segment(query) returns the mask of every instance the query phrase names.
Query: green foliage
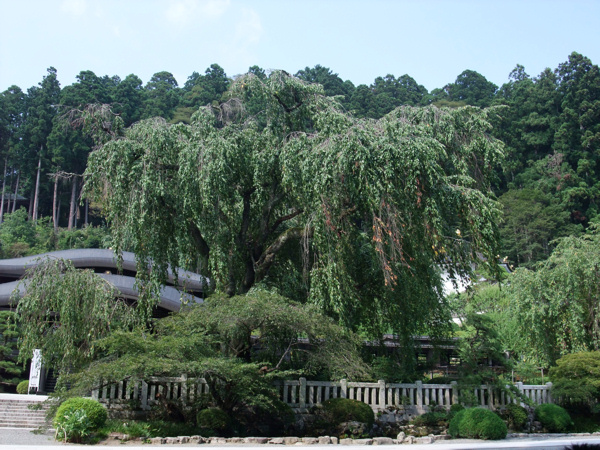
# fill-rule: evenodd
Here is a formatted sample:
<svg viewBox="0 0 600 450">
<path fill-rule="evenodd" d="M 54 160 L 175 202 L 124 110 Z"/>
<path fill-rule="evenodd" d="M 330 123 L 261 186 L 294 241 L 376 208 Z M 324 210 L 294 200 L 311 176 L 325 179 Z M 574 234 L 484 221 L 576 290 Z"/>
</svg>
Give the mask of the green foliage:
<svg viewBox="0 0 600 450">
<path fill-rule="evenodd" d="M 517 404 L 511 403 L 504 408 L 501 412 L 500 415 L 507 424 L 508 428 L 515 431 L 522 431 L 527 424 L 528 417 L 527 410 L 522 406 Z"/>
<path fill-rule="evenodd" d="M 207 432 L 208 433 L 220 436 L 224 436 L 227 432 L 230 426 L 231 419 L 226 412 L 218 408 L 208 408 L 199 411 L 196 418 L 197 424 L 201 429 L 204 436 Z"/>
<path fill-rule="evenodd" d="M 65 373 L 90 361 L 94 354 L 94 341 L 116 329 L 132 326 L 139 318 L 134 309 L 118 299 L 114 287 L 90 271 L 75 269 L 69 261 L 58 259 L 41 259 L 36 266 L 29 270 L 19 286 L 26 286 L 26 292 L 18 299 L 17 312 L 19 329 L 22 335 L 19 348 L 20 352 L 20 359 L 25 360 L 37 348 L 41 349 L 45 364 L 58 369 Z"/>
<path fill-rule="evenodd" d="M 452 419 L 449 424 L 448 433 L 455 438 L 466 438 L 492 440 L 505 439 L 507 432 L 507 427 L 503 420 L 493 412 L 484 408 L 468 408 L 457 413 Z"/>
<path fill-rule="evenodd" d="M 447 265 L 452 275 L 467 275 L 476 251 L 494 258 L 498 205 L 488 197 L 493 169 L 500 162 L 502 143 L 490 138 L 489 112 L 470 107 L 455 110 L 401 107 L 376 122 L 356 119 L 342 111 L 336 100 L 323 96 L 323 89 L 276 71 L 266 79 L 253 74 L 236 78 L 227 94 L 228 102 L 198 110 L 190 125 L 170 125 L 156 120 L 140 122 L 90 155 L 86 180 L 87 193 L 103 204 L 119 251 L 128 240 L 141 263 L 151 257 L 153 273 L 138 269 L 138 276 L 164 281 L 168 265 L 197 269 L 214 281 L 217 289 L 229 295 L 244 294 L 257 284 L 272 288 L 271 279 L 279 266 L 295 265 L 296 286 L 306 286 L 304 297 L 349 328 L 379 331 L 388 326 L 408 336 L 423 330 L 426 324 L 441 324 L 439 301 L 441 278 L 434 264 Z"/>
<path fill-rule="evenodd" d="M 62 416 L 54 421 L 54 426 L 56 430 L 56 438 L 60 437 L 65 442 L 81 443 L 86 437 L 88 437 L 93 429 L 91 422 L 84 409 L 73 409 L 65 412 Z"/>
<path fill-rule="evenodd" d="M 83 411 L 86 416 L 88 429 L 91 431 L 97 430 L 104 425 L 107 419 L 107 411 L 99 402 L 87 398 L 73 397 L 62 403 L 57 409 L 54 420 L 54 426 L 57 427 L 64 423 L 71 415 L 77 411 Z"/>
<path fill-rule="evenodd" d="M 322 412 L 329 421 L 332 426 L 336 427 L 342 423 L 352 421 L 360 422 L 366 424 L 368 429 L 370 429 L 374 422 L 374 413 L 370 406 L 363 402 L 356 400 L 340 398 L 335 398 L 324 401 L 321 406 Z"/>
<path fill-rule="evenodd" d="M 520 266 L 531 267 L 537 262 L 546 258 L 550 255 L 552 248 L 550 241 L 566 234 L 567 229 L 566 225 L 569 221 L 569 212 L 564 209 L 553 196 L 534 189 L 511 189 L 502 195 L 499 199 L 503 206 L 504 220 L 500 228 L 503 255 Z"/>
<path fill-rule="evenodd" d="M 600 234 L 594 225 L 585 236 L 562 238 L 547 261 L 538 264 L 535 271 L 520 268 L 512 275 L 507 291 L 511 299 L 510 313 L 517 321 L 521 334 L 525 354 L 537 359 L 543 365 L 550 365 L 561 356 L 569 353 L 596 349 L 600 343 L 600 331 L 596 325 L 598 321 L 600 293 L 600 285 L 597 281 L 600 277 Z"/>
<path fill-rule="evenodd" d="M 582 352 L 565 355 L 556 361 L 556 366 L 551 367 L 549 376 L 552 382 L 552 395 L 562 404 L 571 406 L 584 407 L 589 410 L 594 408 L 600 401 L 600 351 L 594 351 L 592 352 Z"/>
<path fill-rule="evenodd" d="M 29 380 L 23 380 L 17 385 L 16 390 L 18 394 L 28 394 L 29 392 Z"/>
<path fill-rule="evenodd" d="M 24 370 L 23 366 L 17 363 L 17 349 L 18 345 L 19 329 L 16 325 L 16 316 L 14 312 L 10 311 L 0 311 L 0 392 L 5 391 L 14 391 L 15 387 L 21 380 L 23 376 Z"/>
<path fill-rule="evenodd" d="M 457 334 L 459 336 L 458 351 L 461 363 L 459 368 L 461 384 L 479 385 L 484 384 L 494 384 L 503 389 L 505 383 L 499 377 L 498 370 L 490 366 L 490 361 L 496 365 L 500 365 L 505 369 L 510 366 L 503 351 L 503 345 L 497 333 L 493 319 L 485 314 L 472 312 L 467 315 L 462 328 Z"/>
<path fill-rule="evenodd" d="M 563 408 L 554 404 L 543 404 L 535 407 L 535 414 L 536 418 L 548 432 L 559 432 L 559 433 L 568 431 L 573 425 L 573 423 L 568 412 Z"/>
<path fill-rule="evenodd" d="M 308 374 L 317 371 L 354 376 L 364 373 L 365 369 L 357 350 L 357 338 L 318 313 L 313 306 L 289 302 L 279 296 L 262 291 L 253 291 L 245 296 L 232 297 L 216 296 L 208 299 L 204 306 L 192 306 L 155 323 L 152 332 L 142 330 L 116 331 L 95 342 L 95 361 L 65 379 L 71 386 L 71 393 L 85 394 L 102 382 L 117 382 L 125 379 L 140 380 L 150 376 L 178 376 L 184 372 L 190 378 L 204 378 L 210 387 L 208 398 L 199 398 L 196 408 L 217 407 L 236 418 L 242 428 L 267 435 L 266 428 L 283 429 L 290 416 L 290 409 L 280 401 L 273 380 L 288 376 L 297 376 L 303 368 Z M 256 333 L 256 343 L 269 348 L 266 352 L 252 352 L 249 345 L 251 333 Z M 287 364 L 297 364 L 292 372 Z M 290 355 L 292 351 L 303 356 Z M 289 357 L 293 362 L 284 362 Z"/>
<path fill-rule="evenodd" d="M 410 423 L 416 426 L 427 426 L 431 427 L 433 426 L 437 426 L 441 424 L 445 424 L 449 419 L 449 414 L 439 411 L 430 411 L 412 419 Z"/>
<path fill-rule="evenodd" d="M 27 212 L 23 207 L 11 214 L 5 214 L 3 223 L 0 226 L 0 240 L 4 256 L 8 258 L 20 257 L 28 254 L 30 248 L 35 245 L 35 226 L 33 222 L 29 220 Z"/>
</svg>

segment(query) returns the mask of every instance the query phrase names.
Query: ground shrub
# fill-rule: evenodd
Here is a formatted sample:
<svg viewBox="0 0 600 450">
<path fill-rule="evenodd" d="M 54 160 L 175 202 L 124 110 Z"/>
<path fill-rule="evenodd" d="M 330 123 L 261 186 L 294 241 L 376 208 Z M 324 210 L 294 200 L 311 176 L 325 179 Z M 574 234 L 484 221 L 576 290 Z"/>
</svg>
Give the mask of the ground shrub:
<svg viewBox="0 0 600 450">
<path fill-rule="evenodd" d="M 340 398 L 336 398 L 334 399 L 330 399 L 322 403 L 322 408 L 331 418 L 332 422 L 338 425 L 345 422 L 355 421 L 358 422 L 365 423 L 369 429 L 372 427 L 375 418 L 373 411 L 370 406 L 363 402 L 355 400 Z"/>
<path fill-rule="evenodd" d="M 506 438 L 507 428 L 503 420 L 493 412 L 487 409 L 481 408 L 469 408 L 458 412 L 450 422 L 448 432 L 453 437 L 472 438 L 476 439 L 497 440 Z"/>
<path fill-rule="evenodd" d="M 459 412 L 465 409 L 465 407 L 461 404 L 457 404 L 459 403 L 451 405 L 450 409 L 448 413 L 448 419 L 450 420 Z"/>
<path fill-rule="evenodd" d="M 229 429 L 230 425 L 230 418 L 226 412 L 219 408 L 205 408 L 207 409 L 200 410 L 197 415 L 197 425 L 205 432 L 212 434 L 221 435 Z"/>
<path fill-rule="evenodd" d="M 20 382 L 19 382 L 16 388 L 17 393 L 20 394 L 28 394 L 29 390 L 29 382 L 28 380 L 24 380 Z"/>
<path fill-rule="evenodd" d="M 448 414 L 444 412 L 434 411 L 430 411 L 414 418 L 410 423 L 416 426 L 426 426 L 431 427 L 440 425 L 441 421 L 443 423 L 448 420 Z"/>
<path fill-rule="evenodd" d="M 509 404 L 501 411 L 500 415 L 507 424 L 508 428 L 515 431 L 522 431 L 527 424 L 528 417 L 527 410 L 523 407 L 517 404 Z"/>
<path fill-rule="evenodd" d="M 326 401 L 312 409 L 313 421 L 307 425 L 307 429 L 303 432 L 308 436 L 314 436 L 325 435 L 345 437 L 353 437 L 357 438 L 367 436 L 372 428 L 375 418 L 372 409 L 365 403 L 355 400 L 339 398 L 335 398 Z"/>
<path fill-rule="evenodd" d="M 62 423 L 76 411 L 80 409 L 84 411 L 89 421 L 90 430 L 93 431 L 102 427 L 105 423 L 107 419 L 107 411 L 100 403 L 94 400 L 80 397 L 74 397 L 76 398 L 71 398 L 62 403 L 58 408 L 55 415 L 54 422 L 55 428 Z"/>
<path fill-rule="evenodd" d="M 574 425 L 569 414 L 564 408 L 554 404 L 543 404 L 535 407 L 535 415 L 537 419 L 548 432 L 566 432 Z"/>
</svg>

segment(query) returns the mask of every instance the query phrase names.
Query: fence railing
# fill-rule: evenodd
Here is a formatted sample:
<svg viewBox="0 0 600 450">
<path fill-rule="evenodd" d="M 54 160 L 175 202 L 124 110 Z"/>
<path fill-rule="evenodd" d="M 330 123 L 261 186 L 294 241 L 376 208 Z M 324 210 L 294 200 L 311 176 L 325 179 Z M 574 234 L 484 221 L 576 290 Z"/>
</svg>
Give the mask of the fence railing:
<svg viewBox="0 0 600 450">
<path fill-rule="evenodd" d="M 297 410 L 302 411 L 331 398 L 345 398 L 359 400 L 369 405 L 374 411 L 395 410 L 418 413 L 427 412 L 433 405 L 448 409 L 454 404 L 467 402 L 471 404 L 493 409 L 513 403 L 522 403 L 522 399 L 528 399 L 533 405 L 553 402 L 550 392 L 552 384 L 540 385 L 525 385 L 521 383 L 514 383 L 512 390 L 501 390 L 493 386 L 484 385 L 466 388 L 454 382 L 449 384 L 397 383 L 387 383 L 383 380 L 373 383 L 341 381 L 337 382 L 307 381 L 304 377 L 297 380 L 288 380 L 276 382 L 281 400 Z M 209 389 L 205 379 L 189 379 L 184 375 L 178 377 L 151 377 L 144 381 L 125 381 L 103 387 L 92 392 L 92 397 L 101 402 L 114 404 L 129 403 L 146 411 L 161 401 L 168 400 L 177 400 L 185 404 L 192 402 L 197 395 L 208 393 Z"/>
</svg>

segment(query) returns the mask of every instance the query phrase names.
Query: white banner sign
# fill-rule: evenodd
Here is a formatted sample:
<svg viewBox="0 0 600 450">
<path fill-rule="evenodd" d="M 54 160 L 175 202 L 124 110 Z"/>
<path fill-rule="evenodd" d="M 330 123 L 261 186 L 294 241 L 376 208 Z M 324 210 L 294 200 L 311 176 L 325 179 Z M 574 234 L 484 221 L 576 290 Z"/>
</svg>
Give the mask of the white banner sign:
<svg viewBox="0 0 600 450">
<path fill-rule="evenodd" d="M 39 389 L 40 385 L 40 381 L 42 364 L 42 359 L 41 350 L 35 349 L 33 352 L 33 356 L 31 364 L 29 382 L 29 389 L 36 388 L 34 389 Z"/>
</svg>

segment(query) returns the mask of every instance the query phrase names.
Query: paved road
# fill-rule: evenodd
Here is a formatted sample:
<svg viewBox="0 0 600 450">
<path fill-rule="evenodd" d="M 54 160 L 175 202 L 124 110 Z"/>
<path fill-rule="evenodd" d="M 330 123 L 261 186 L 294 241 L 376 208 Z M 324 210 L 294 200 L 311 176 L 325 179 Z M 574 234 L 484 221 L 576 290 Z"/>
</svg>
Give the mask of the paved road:
<svg viewBox="0 0 600 450">
<path fill-rule="evenodd" d="M 424 445 L 413 445 L 407 446 L 403 445 L 387 446 L 391 450 L 400 448 L 410 450 L 488 450 L 494 449 L 511 450 L 524 449 L 549 450 L 562 450 L 574 443 L 586 443 L 600 446 L 600 438 L 596 436 L 592 437 L 581 437 L 542 438 L 516 438 L 499 441 L 457 440 L 449 441 L 438 441 L 434 444 Z M 53 438 L 53 433 L 36 434 L 29 430 L 0 428 L 0 450 L 62 450 L 66 447 L 82 446 L 77 444 L 65 444 L 57 443 Z M 198 447 L 198 444 L 162 445 L 158 446 L 150 445 L 120 444 L 116 445 L 100 445 L 96 448 L 103 450 L 150 450 L 154 448 L 181 448 Z M 310 450 L 362 450 L 366 450 L 364 445 L 358 446 L 329 446 L 310 445 Z M 248 450 L 248 447 L 257 447 L 261 445 L 222 445 L 204 444 L 201 446 L 218 447 L 225 447 L 229 450 Z M 267 446 L 271 448 L 275 446 Z"/>
</svg>

